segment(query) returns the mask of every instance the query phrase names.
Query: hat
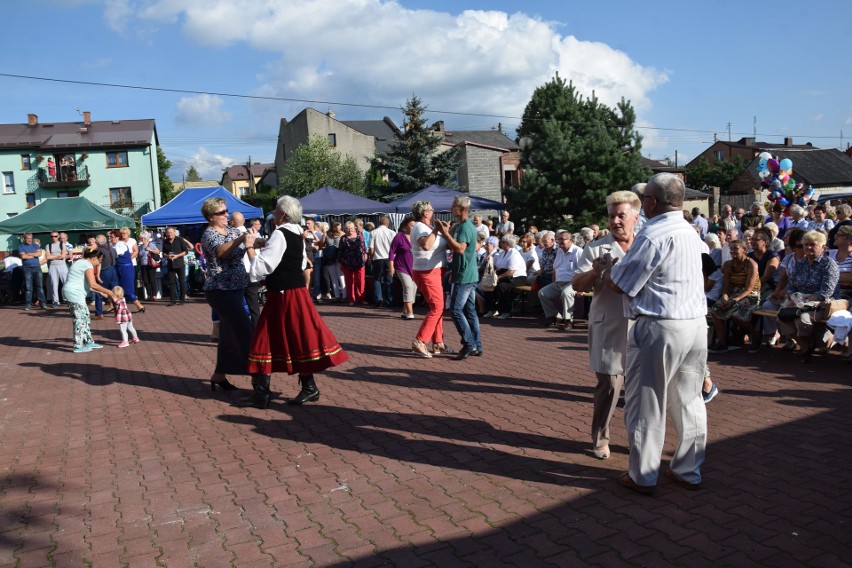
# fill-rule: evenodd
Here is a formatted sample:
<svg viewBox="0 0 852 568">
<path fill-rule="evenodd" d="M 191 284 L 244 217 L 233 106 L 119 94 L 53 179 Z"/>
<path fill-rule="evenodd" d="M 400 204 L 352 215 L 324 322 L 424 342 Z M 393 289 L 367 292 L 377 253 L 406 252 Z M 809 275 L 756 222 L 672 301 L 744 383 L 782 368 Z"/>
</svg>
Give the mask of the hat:
<svg viewBox="0 0 852 568">
<path fill-rule="evenodd" d="M 496 236 L 491 236 L 486 239 L 486 243 L 494 247 L 498 247 L 499 245 L 499 240 Z"/>
</svg>

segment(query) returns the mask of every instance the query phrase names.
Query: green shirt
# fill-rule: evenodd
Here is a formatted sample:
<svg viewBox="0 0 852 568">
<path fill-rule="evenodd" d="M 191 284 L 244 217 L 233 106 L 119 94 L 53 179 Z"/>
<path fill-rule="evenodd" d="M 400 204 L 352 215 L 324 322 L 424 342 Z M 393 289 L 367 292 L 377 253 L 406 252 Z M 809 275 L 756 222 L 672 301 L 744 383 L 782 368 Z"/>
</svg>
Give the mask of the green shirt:
<svg viewBox="0 0 852 568">
<path fill-rule="evenodd" d="M 85 304 L 87 295 L 90 290 L 89 284 L 85 276 L 86 271 L 93 268 L 92 264 L 86 259 L 79 259 L 73 263 L 68 272 L 66 281 L 62 288 L 63 296 L 69 303 Z"/>
<path fill-rule="evenodd" d="M 460 243 L 467 243 L 464 253 L 460 254 L 454 252 L 451 267 L 454 282 L 458 284 L 469 284 L 479 282 L 479 277 L 476 256 L 477 230 L 469 219 L 454 226 L 451 233 L 453 238 Z"/>
</svg>

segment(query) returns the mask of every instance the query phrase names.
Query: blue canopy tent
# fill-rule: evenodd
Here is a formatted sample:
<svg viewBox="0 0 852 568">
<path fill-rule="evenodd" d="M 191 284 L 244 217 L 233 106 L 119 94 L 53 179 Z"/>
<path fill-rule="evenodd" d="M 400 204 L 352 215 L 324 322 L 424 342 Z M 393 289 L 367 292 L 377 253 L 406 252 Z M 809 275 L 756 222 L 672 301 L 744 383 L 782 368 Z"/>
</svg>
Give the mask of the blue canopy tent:
<svg viewBox="0 0 852 568">
<path fill-rule="evenodd" d="M 299 199 L 303 209 L 303 214 L 307 216 L 316 215 L 347 215 L 389 213 L 395 212 L 396 208 L 389 204 L 372 200 L 359 196 L 329 186 L 325 186 Z"/>
<path fill-rule="evenodd" d="M 220 197 L 225 199 L 229 213 L 239 212 L 243 214 L 246 219 L 257 218 L 263 218 L 263 211 L 240 200 L 222 186 L 216 187 L 192 188 L 184 190 L 173 199 L 157 210 L 142 216 L 142 222 L 144 226 L 151 227 L 197 224 L 207 224 L 206 220 L 201 213 L 201 206 L 206 199 L 213 197 Z"/>
<path fill-rule="evenodd" d="M 504 209 L 504 205 L 500 202 L 468 194 L 468 193 L 443 187 L 436 185 L 431 185 L 406 197 L 390 203 L 398 213 L 403 213 L 410 212 L 413 204 L 417 201 L 428 201 L 432 206 L 436 212 L 447 212 L 451 211 L 453 199 L 457 196 L 461 195 L 469 197 L 471 201 L 471 210 L 495 210 L 499 211 Z"/>
</svg>

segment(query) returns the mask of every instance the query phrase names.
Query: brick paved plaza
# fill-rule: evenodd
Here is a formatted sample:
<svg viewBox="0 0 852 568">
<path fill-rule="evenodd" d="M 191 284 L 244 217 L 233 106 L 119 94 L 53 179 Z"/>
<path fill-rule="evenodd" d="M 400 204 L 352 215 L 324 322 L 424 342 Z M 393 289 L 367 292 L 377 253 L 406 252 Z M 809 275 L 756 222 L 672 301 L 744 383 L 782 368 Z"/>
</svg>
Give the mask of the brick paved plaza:
<svg viewBox="0 0 852 568">
<path fill-rule="evenodd" d="M 70 316 L 66 310 L 24 312 L 18 307 L 0 307 L 0 566 L 171 566 L 442 566 L 852 566 L 852 443 L 852 369 L 834 353 L 804 367 L 793 354 L 770 350 L 751 356 L 742 351 L 711 359 L 711 370 L 722 392 L 708 407 L 710 435 L 703 490 L 689 493 L 662 477 L 655 497 L 633 494 L 615 482 L 627 463 L 623 414 L 614 417 L 614 457 L 600 462 L 588 453 L 594 375 L 586 369 L 586 330 L 543 329 L 533 317 L 483 323 L 485 354 L 459 363 L 444 357 L 417 359 L 408 350 L 420 319 L 405 322 L 392 310 L 322 306 L 320 311 L 350 355 L 351 361 L 318 378 L 321 402 L 293 409 L 278 398 L 267 412 L 231 404 L 244 394 L 212 393 L 208 383 L 215 347 L 209 340 L 209 310 L 200 299 L 181 307 L 152 304 L 134 319 L 143 342 L 127 349 L 117 349 L 118 327 L 109 319 L 93 322 L 94 337 L 106 348 L 77 356 L 70 352 Z M 275 374 L 272 388 L 291 397 L 296 391 L 296 378 Z M 444 319 L 448 343 L 458 348 L 457 335 L 449 317 Z M 233 381 L 247 388 L 248 377 Z M 672 449 L 670 431 L 665 460 Z"/>
</svg>

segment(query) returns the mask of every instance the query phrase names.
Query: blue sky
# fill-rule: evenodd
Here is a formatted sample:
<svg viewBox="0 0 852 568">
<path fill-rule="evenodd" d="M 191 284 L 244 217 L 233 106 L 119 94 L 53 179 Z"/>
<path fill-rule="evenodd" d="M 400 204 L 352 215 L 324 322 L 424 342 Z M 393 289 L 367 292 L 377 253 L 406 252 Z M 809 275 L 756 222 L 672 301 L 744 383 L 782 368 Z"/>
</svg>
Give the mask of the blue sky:
<svg viewBox="0 0 852 568">
<path fill-rule="evenodd" d="M 603 0 L 596 2 L 560 1 L 401 0 L 395 3 L 372 0 L 34 0 L 3 3 L 4 34 L 0 34 L 0 73 L 115 84 L 379 106 L 383 108 L 122 89 L 2 77 L 1 123 L 23 123 L 28 112 L 38 114 L 42 122 L 80 121 L 79 111 L 91 110 L 93 120 L 155 118 L 162 147 L 175 164 L 169 174 L 176 180 L 193 163 L 205 177 L 219 179 L 223 167 L 236 163 L 273 160 L 280 118 L 291 118 L 306 106 L 335 111 L 340 120 L 390 117 L 401 125 L 400 107 L 413 92 L 425 101 L 429 121 L 444 120 L 448 130 L 489 129 L 501 123 L 512 134 L 519 117 L 535 88 L 557 73 L 612 105 L 623 96 L 637 108 L 645 156 L 689 160 L 718 137 L 737 139 L 757 131 L 758 139 L 779 142 L 786 136 L 821 147 L 846 147 L 852 137 L 852 64 L 849 60 L 849 39 L 852 35 L 852 2 L 837 0 L 758 3 L 729 0 L 694 2 Z"/>
</svg>

